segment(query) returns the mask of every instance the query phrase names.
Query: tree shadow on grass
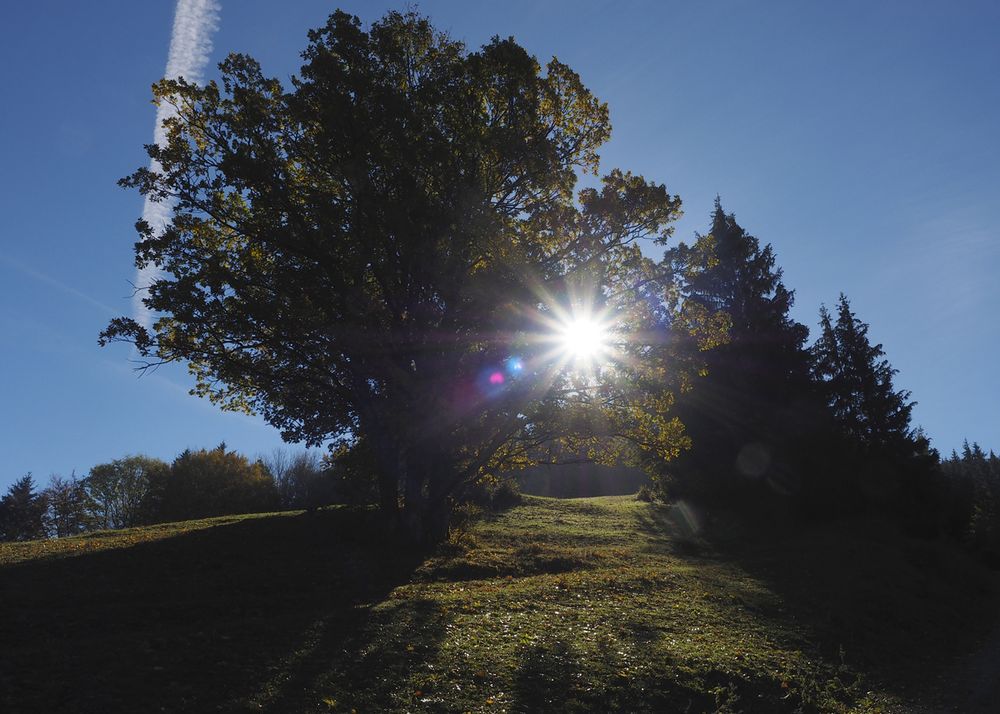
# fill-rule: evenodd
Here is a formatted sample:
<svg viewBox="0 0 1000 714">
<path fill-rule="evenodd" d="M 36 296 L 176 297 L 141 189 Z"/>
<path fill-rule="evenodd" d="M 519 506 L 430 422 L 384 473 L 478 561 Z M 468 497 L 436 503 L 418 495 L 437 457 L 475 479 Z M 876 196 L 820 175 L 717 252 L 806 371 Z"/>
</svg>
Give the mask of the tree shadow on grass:
<svg viewBox="0 0 1000 714">
<path fill-rule="evenodd" d="M 635 521 L 638 530 L 646 539 L 645 552 L 663 555 L 675 555 L 685 557 L 712 557 L 713 552 L 708 543 L 703 537 L 702 515 L 697 510 L 686 504 L 682 503 L 670 506 L 652 505 L 648 508 L 637 510 Z"/>
<path fill-rule="evenodd" d="M 652 549 L 688 559 L 713 562 L 743 572 L 775 596 L 768 602 L 743 602 L 740 593 L 730 593 L 747 616 L 768 619 L 776 631 L 798 632 L 802 640 L 791 644 L 804 650 L 831 672 L 853 671 L 862 675 L 866 684 L 882 689 L 907 702 L 938 707 L 953 661 L 975 649 L 981 634 L 996 626 L 997 579 L 951 543 L 908 538 L 890 523 L 869 519 L 816 523 L 715 512 L 709 516 L 690 507 L 655 507 L 637 517 L 638 525 L 649 537 Z M 961 693 L 951 693 L 960 710 L 964 707 Z"/>
<path fill-rule="evenodd" d="M 684 712 L 695 714 L 723 711 L 763 711 L 786 714 L 796 711 L 796 702 L 769 699 L 762 709 L 754 707 L 765 684 L 754 680 L 742 680 L 720 670 L 687 674 L 673 662 L 638 677 L 623 672 L 613 652 L 602 650 L 601 643 L 597 643 L 598 653 L 584 656 L 563 640 L 557 640 L 533 645 L 523 650 L 515 679 L 511 711 L 526 714 L 605 712 L 653 713 L 668 712 Z"/>
<path fill-rule="evenodd" d="M 579 664 L 577 655 L 567 643 L 561 640 L 528 646 L 521 654 L 519 665 L 514 681 L 514 704 L 512 708 L 514 712 L 536 712 L 541 713 L 578 710 L 583 703 L 579 698 L 586 684 Z"/>
<path fill-rule="evenodd" d="M 370 512 L 339 509 L 312 514 L 247 520 L 120 549 L 55 560 L 29 561 L 0 569 L 0 710 L 23 712 L 243 711 L 252 700 L 278 712 L 283 703 L 309 701 L 325 657 L 352 662 L 370 645 L 364 639 L 371 617 L 371 606 L 383 600 L 396 585 L 406 581 L 424 554 L 404 551 L 378 537 L 378 526 Z"/>
<path fill-rule="evenodd" d="M 352 613 L 350 623 L 322 621 L 315 636 L 305 639 L 301 648 L 292 654 L 249 701 L 251 707 L 275 712 L 325 710 L 334 709 L 348 711 L 402 711 L 410 709 L 420 700 L 436 693 L 436 679 L 426 665 L 434 660 L 446 626 L 438 604 L 429 598 L 384 601 L 375 607 L 367 606 Z"/>
</svg>

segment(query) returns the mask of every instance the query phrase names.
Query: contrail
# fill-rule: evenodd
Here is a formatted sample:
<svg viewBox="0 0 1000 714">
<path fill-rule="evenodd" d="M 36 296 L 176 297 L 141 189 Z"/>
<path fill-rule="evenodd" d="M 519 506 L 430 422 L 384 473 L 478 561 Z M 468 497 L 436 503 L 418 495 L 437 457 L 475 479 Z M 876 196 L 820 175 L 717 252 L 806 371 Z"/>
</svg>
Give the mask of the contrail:
<svg viewBox="0 0 1000 714">
<path fill-rule="evenodd" d="M 120 310 L 109 306 L 93 298 L 89 295 L 75 288 L 12 258 L 0 251 L 0 263 L 5 263 L 24 274 L 40 282 L 59 289 L 85 302 L 111 316 L 120 315 Z"/>
<path fill-rule="evenodd" d="M 183 77 L 190 82 L 200 83 L 212 50 L 212 34 L 218 26 L 221 3 L 217 0 L 178 0 L 176 7 L 165 74 L 165 78 L 172 79 Z M 158 266 L 149 266 L 137 272 L 136 286 L 137 290 L 133 299 L 134 316 L 139 323 L 148 329 L 151 324 L 150 312 L 142 302 L 143 291 L 162 274 Z M 142 218 L 157 232 L 162 231 L 169 221 L 173 203 L 168 200 L 153 202 L 147 197 L 144 203 Z M 161 102 L 157 109 L 153 143 L 163 146 L 166 141 L 164 121 L 177 113 L 167 102 Z M 150 167 L 152 171 L 160 171 L 159 163 L 151 160 Z"/>
</svg>

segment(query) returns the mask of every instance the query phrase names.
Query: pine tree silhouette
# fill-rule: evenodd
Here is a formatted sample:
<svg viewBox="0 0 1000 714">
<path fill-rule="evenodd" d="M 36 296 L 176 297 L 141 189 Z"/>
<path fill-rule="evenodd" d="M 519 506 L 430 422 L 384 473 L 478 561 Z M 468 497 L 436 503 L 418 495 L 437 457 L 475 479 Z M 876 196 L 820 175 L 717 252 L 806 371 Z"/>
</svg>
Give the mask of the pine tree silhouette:
<svg viewBox="0 0 1000 714">
<path fill-rule="evenodd" d="M 794 491 L 801 475 L 795 442 L 802 434 L 804 406 L 811 401 L 810 355 L 805 346 L 809 329 L 788 316 L 794 300 L 793 292 L 786 288 L 771 245 L 763 246 L 737 223 L 733 214 L 726 214 L 717 197 L 709 235 L 698 236 L 694 246 L 680 245 L 666 257 L 683 280 L 683 301 L 688 308 L 726 313 L 730 321 L 728 342 L 705 353 L 706 374 L 678 399 L 678 413 L 692 440 L 692 448 L 670 465 L 674 495 L 704 499 L 727 499 L 741 496 L 765 482 L 778 492 Z"/>
<path fill-rule="evenodd" d="M 916 402 L 909 401 L 910 391 L 894 389 L 893 377 L 899 372 L 890 365 L 881 344 L 872 345 L 868 338 L 869 326 L 855 315 L 846 296 L 841 293 L 838 304 L 836 323 L 832 321 L 829 311 L 823 306 L 820 311 L 821 334 L 813 348 L 815 376 L 824 386 L 829 403 L 839 424 L 848 436 L 868 451 L 898 448 L 913 441 L 914 435 L 910 429 L 911 412 Z"/>
</svg>

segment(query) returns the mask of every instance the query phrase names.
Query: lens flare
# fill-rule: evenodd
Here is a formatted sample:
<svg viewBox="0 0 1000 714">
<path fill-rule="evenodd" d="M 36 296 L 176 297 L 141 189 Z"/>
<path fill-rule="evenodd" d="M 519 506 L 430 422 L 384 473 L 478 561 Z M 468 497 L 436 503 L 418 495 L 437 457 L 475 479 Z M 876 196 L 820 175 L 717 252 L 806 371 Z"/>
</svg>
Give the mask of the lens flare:
<svg viewBox="0 0 1000 714">
<path fill-rule="evenodd" d="M 553 383 L 564 376 L 569 389 L 591 389 L 612 376 L 618 365 L 627 363 L 630 337 L 623 327 L 623 312 L 608 304 L 606 298 L 597 287 L 568 285 L 565 294 L 553 294 L 540 287 L 537 309 L 525 315 L 536 324 L 531 331 L 524 333 L 529 354 L 525 356 L 522 368 L 534 378 L 544 375 Z"/>
<path fill-rule="evenodd" d="M 606 327 L 596 320 L 589 316 L 577 316 L 562 327 L 561 340 L 564 350 L 573 358 L 579 361 L 592 361 L 601 356 L 608 348 L 609 335 Z"/>
</svg>

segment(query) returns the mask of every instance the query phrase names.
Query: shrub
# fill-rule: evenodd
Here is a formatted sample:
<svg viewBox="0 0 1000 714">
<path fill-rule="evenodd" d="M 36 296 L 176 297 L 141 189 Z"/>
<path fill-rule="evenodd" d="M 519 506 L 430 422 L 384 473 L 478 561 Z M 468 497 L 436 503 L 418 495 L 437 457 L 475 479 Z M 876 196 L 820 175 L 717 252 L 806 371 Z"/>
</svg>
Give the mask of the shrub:
<svg viewBox="0 0 1000 714">
<path fill-rule="evenodd" d="M 649 503 L 656 501 L 656 494 L 650 486 L 644 484 L 639 489 L 636 495 L 636 500 Z"/>
<path fill-rule="evenodd" d="M 459 501 L 463 503 L 471 503 L 486 511 L 498 512 L 514 507 L 522 502 L 522 496 L 517 483 L 513 478 L 488 476 L 467 487 Z"/>
</svg>

